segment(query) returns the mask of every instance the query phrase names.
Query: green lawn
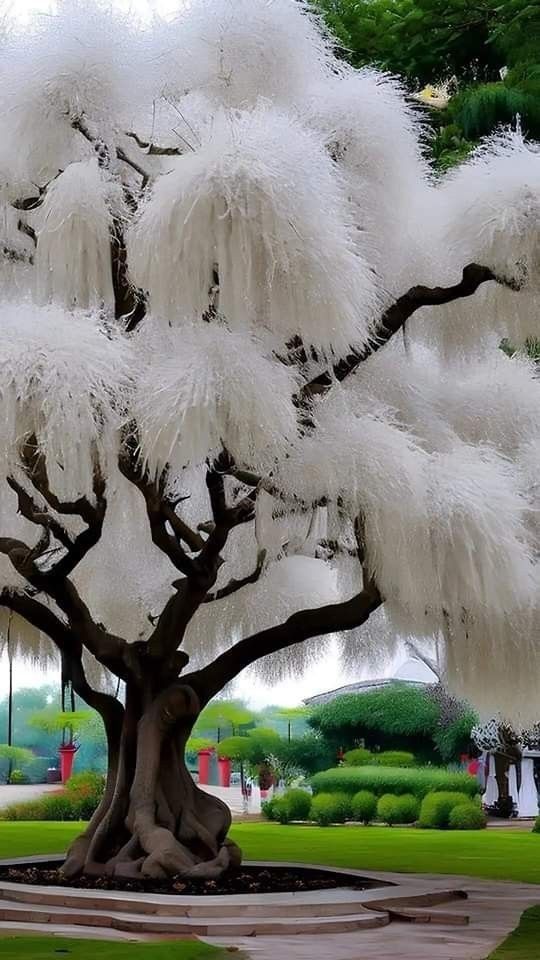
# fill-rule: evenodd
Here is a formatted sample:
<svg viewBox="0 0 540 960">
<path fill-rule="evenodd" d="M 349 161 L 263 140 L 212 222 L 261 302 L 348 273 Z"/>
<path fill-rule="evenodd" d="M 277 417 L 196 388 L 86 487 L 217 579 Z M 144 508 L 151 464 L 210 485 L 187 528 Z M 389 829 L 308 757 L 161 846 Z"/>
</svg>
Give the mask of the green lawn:
<svg viewBox="0 0 540 960">
<path fill-rule="evenodd" d="M 526 911 L 522 916 L 519 926 L 499 948 L 490 956 L 489 960 L 540 960 L 540 907 L 533 907 Z"/>
<path fill-rule="evenodd" d="M 359 827 L 301 827 L 262 823 L 241 823 L 234 826 L 232 835 L 242 848 L 246 859 L 292 860 L 371 870 L 449 873 L 540 884 L 540 835 L 514 829 L 497 829 L 469 832 L 422 831 L 409 828 Z M 23 823 L 0 822 L 0 857 L 23 856 L 30 854 L 62 852 L 82 828 L 81 824 L 40 822 Z"/>
<path fill-rule="evenodd" d="M 220 960 L 229 954 L 197 941 L 174 941 L 152 944 L 128 942 L 114 942 L 46 937 L 17 936 L 0 939 L 0 960 L 63 960 L 94 960 L 98 955 L 101 960 Z"/>
</svg>

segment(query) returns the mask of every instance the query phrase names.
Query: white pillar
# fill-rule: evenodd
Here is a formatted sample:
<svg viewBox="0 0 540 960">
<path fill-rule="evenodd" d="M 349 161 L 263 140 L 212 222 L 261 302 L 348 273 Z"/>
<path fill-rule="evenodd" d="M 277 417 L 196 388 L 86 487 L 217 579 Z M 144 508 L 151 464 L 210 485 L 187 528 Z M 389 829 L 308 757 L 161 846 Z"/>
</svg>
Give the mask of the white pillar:
<svg viewBox="0 0 540 960">
<path fill-rule="evenodd" d="M 487 784 L 485 793 L 483 797 L 483 804 L 488 807 L 493 805 L 497 801 L 499 794 L 497 782 L 495 776 L 495 760 L 493 754 L 489 754 L 489 770 L 487 780 Z"/>
<path fill-rule="evenodd" d="M 533 774 L 534 768 L 534 761 L 532 757 L 524 757 L 522 761 L 522 780 L 518 803 L 519 817 L 537 817 L 539 809 L 537 792 Z"/>
</svg>

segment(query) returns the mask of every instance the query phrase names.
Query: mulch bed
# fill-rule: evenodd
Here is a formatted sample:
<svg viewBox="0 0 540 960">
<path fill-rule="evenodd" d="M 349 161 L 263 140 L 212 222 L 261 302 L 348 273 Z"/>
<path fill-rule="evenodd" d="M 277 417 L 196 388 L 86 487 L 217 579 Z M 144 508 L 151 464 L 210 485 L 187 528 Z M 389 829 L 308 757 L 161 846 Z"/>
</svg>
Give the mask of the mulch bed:
<svg viewBox="0 0 540 960">
<path fill-rule="evenodd" d="M 0 868 L 0 880 L 9 882 L 48 886 L 59 886 L 86 890 L 115 891 L 161 894 L 196 895 L 220 895 L 300 892 L 333 889 L 345 887 L 362 890 L 385 885 L 380 881 L 374 881 L 345 874 L 299 868 L 246 866 L 229 871 L 217 880 L 186 880 L 179 877 L 164 881 L 148 879 L 142 880 L 125 880 L 121 878 L 82 876 L 75 880 L 65 878 L 57 865 L 41 864 L 5 866 Z"/>
</svg>

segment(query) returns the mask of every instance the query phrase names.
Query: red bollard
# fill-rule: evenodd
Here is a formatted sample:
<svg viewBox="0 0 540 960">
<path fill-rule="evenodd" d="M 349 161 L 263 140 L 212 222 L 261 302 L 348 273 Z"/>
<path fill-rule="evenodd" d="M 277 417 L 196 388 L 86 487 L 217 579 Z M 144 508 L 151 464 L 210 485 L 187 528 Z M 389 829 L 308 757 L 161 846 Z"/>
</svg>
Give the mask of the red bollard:
<svg viewBox="0 0 540 960">
<path fill-rule="evenodd" d="M 221 757 L 218 759 L 219 781 L 219 785 L 222 787 L 230 787 L 231 769 L 231 759 Z"/>
<path fill-rule="evenodd" d="M 61 780 L 62 784 L 65 784 L 67 780 L 71 777 L 75 755 L 78 748 L 72 744 L 70 744 L 59 747 L 60 760 Z"/>
<path fill-rule="evenodd" d="M 198 763 L 199 783 L 203 785 L 208 785 L 210 776 L 210 759 L 214 751 L 210 748 L 206 748 L 198 751 Z"/>
</svg>

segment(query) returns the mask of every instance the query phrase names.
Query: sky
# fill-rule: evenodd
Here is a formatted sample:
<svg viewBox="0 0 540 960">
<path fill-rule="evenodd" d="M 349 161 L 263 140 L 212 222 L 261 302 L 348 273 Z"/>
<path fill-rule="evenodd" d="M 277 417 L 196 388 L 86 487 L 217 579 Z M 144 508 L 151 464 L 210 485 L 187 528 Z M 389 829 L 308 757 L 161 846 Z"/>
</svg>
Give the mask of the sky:
<svg viewBox="0 0 540 960">
<path fill-rule="evenodd" d="M 355 673 L 346 673 L 341 667 L 339 659 L 330 643 L 328 657 L 309 668 L 303 676 L 269 686 L 250 677 L 240 677 L 234 690 L 235 695 L 244 698 L 255 710 L 267 704 L 292 705 L 297 704 L 304 698 L 374 674 L 373 670 L 367 671 L 360 667 Z M 150 18 L 155 14 L 170 16 L 182 5 L 182 0 L 112 0 L 113 5 L 126 12 L 132 11 L 135 16 Z M 28 22 L 35 12 L 45 13 L 55 9 L 54 0 L 8 0 L 2 4 L 0 0 L 0 9 L 7 10 L 10 16 L 23 23 Z M 45 674 L 25 664 L 16 664 L 14 672 L 14 688 L 38 685 L 59 680 L 58 671 Z M 0 662 L 0 698 L 7 692 L 7 660 Z M 379 675 L 391 675 L 398 662 L 389 666 L 381 666 Z"/>
</svg>

